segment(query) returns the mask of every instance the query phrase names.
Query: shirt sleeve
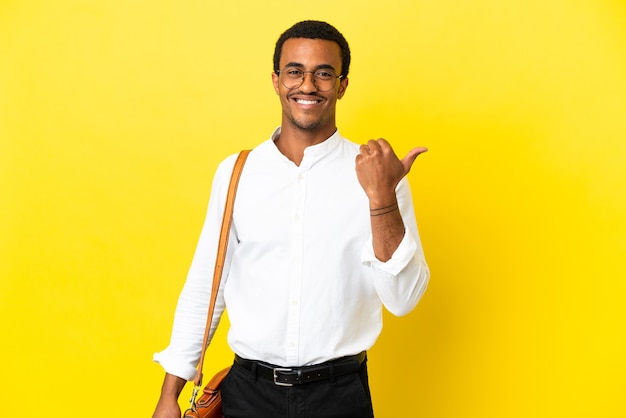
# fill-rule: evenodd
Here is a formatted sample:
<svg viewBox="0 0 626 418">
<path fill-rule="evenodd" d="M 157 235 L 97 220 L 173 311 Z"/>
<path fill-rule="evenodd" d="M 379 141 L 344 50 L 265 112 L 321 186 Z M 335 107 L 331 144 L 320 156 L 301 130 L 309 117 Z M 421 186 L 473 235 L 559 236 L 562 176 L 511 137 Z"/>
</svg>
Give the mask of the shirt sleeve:
<svg viewBox="0 0 626 418">
<path fill-rule="evenodd" d="M 404 237 L 390 259 L 385 262 L 378 260 L 374 253 L 373 244 L 371 234 L 363 249 L 361 260 L 372 280 L 383 305 L 394 315 L 401 316 L 409 313 L 418 303 L 425 291 L 430 277 L 430 272 L 425 259 L 416 223 L 410 188 L 408 182 L 405 177 L 400 183 L 396 191 L 399 206 L 405 227 Z"/>
<path fill-rule="evenodd" d="M 167 373 L 189 380 L 194 378 L 198 361 L 201 353 L 212 287 L 213 274 L 228 184 L 236 156 L 228 157 L 218 168 L 214 177 L 207 213 L 190 268 L 176 307 L 170 342 L 167 348 L 153 355 L 153 360 L 161 365 Z M 227 278 L 234 245 L 236 238 L 231 228 L 224 267 L 209 336 L 209 342 L 215 332 L 225 308 L 223 289 Z"/>
</svg>

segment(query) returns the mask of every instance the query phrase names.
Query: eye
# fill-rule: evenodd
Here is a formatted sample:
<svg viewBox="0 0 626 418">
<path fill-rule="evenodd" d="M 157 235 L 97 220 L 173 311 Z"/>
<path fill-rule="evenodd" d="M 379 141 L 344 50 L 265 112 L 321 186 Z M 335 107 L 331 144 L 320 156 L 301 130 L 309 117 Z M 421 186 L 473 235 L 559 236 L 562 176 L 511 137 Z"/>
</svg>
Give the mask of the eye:
<svg viewBox="0 0 626 418">
<path fill-rule="evenodd" d="M 284 73 L 291 78 L 302 78 L 303 74 L 303 71 L 299 69 L 295 68 L 289 68 L 285 70 L 284 69 Z"/>
<path fill-rule="evenodd" d="M 319 70 L 315 72 L 315 76 L 320 79 L 324 80 L 328 80 L 333 78 L 335 77 L 334 73 L 331 72 L 326 70 Z"/>
</svg>

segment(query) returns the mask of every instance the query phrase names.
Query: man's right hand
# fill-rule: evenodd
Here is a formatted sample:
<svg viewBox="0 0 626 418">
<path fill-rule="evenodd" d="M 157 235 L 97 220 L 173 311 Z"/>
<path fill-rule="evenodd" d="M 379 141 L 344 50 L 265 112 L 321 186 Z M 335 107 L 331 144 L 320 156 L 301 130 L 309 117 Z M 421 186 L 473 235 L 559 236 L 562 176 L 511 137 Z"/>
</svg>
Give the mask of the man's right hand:
<svg viewBox="0 0 626 418">
<path fill-rule="evenodd" d="M 176 400 L 169 399 L 167 400 L 160 398 L 152 418 L 181 418 L 181 410 Z"/>
</svg>

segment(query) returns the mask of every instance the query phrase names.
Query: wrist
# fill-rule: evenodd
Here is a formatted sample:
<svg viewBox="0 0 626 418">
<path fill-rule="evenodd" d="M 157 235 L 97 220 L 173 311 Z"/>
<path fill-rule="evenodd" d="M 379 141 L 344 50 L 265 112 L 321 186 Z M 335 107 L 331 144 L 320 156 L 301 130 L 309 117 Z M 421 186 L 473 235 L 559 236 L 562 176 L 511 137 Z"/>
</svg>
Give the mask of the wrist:
<svg viewBox="0 0 626 418">
<path fill-rule="evenodd" d="M 386 209 L 390 209 L 398 206 L 398 204 L 395 193 L 387 196 L 369 197 L 369 205 L 370 211 L 376 211 Z"/>
<path fill-rule="evenodd" d="M 380 216 L 390 214 L 399 210 L 398 204 L 399 203 L 395 202 L 394 203 L 387 206 L 378 207 L 374 208 L 370 208 L 370 216 Z"/>
</svg>

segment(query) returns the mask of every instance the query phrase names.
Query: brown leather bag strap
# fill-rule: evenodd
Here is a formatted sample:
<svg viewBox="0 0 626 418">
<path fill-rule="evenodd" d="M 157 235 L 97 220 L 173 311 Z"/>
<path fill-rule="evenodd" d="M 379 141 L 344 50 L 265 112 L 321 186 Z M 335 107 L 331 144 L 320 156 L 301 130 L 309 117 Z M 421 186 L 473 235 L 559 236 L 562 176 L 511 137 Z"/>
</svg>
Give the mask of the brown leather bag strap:
<svg viewBox="0 0 626 418">
<path fill-rule="evenodd" d="M 217 256 L 215 262 L 211 298 L 208 310 L 206 326 L 203 340 L 201 353 L 194 382 L 195 386 L 198 387 L 202 385 L 202 370 L 213 316 L 225 260 L 230 228 L 232 221 L 232 216 L 236 191 L 243 167 L 250 150 L 243 150 L 239 154 L 235 163 L 228 188 L 226 200 L 220 233 Z"/>
</svg>

